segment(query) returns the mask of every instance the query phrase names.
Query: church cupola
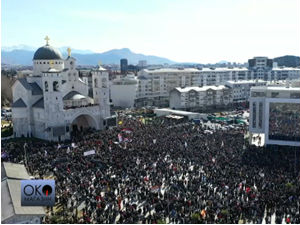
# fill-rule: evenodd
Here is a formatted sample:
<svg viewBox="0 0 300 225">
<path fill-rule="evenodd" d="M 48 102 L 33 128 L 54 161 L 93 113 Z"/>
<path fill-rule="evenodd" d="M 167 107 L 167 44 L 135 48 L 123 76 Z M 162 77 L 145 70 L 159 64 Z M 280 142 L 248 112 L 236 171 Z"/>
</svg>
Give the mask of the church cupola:
<svg viewBox="0 0 300 225">
<path fill-rule="evenodd" d="M 49 40 L 51 39 L 47 36 L 45 37 L 46 43 L 46 45 L 41 47 L 34 53 L 33 62 L 33 75 L 39 75 L 43 74 L 41 73 L 50 69 L 50 61 L 53 61 L 53 66 L 56 70 L 60 71 L 64 69 L 64 61 L 60 51 L 53 47 L 49 45 Z"/>
</svg>

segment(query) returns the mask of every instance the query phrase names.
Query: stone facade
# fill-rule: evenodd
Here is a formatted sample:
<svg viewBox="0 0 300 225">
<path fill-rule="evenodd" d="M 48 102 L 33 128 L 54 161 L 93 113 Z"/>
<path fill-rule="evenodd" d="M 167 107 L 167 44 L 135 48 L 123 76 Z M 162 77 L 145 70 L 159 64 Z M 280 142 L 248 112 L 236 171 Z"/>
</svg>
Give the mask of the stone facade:
<svg viewBox="0 0 300 225">
<path fill-rule="evenodd" d="M 76 59 L 71 56 L 70 48 L 68 49 L 69 55 L 66 59 L 62 59 L 61 54 L 47 43 L 46 45 L 38 49 L 34 56 L 33 63 L 33 73 L 25 78 L 17 79 L 12 88 L 13 94 L 13 101 L 12 112 L 15 137 L 37 137 L 43 139 L 54 141 L 60 141 L 70 139 L 72 131 L 81 131 L 89 127 L 97 129 L 103 129 L 103 120 L 110 116 L 109 91 L 109 85 L 108 72 L 100 66 L 96 69 L 91 71 L 92 75 L 92 86 L 82 80 L 79 76 L 78 70 L 76 68 Z M 92 97 L 88 94 L 92 91 Z"/>
</svg>

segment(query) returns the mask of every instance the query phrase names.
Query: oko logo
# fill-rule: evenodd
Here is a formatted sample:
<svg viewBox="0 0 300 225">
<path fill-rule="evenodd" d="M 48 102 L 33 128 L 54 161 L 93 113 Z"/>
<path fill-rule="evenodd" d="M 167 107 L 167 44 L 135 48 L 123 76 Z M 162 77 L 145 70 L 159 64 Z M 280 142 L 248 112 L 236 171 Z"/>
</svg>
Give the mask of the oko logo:
<svg viewBox="0 0 300 225">
<path fill-rule="evenodd" d="M 55 202 L 55 181 L 53 180 L 21 180 L 21 206 L 54 206 Z"/>
</svg>

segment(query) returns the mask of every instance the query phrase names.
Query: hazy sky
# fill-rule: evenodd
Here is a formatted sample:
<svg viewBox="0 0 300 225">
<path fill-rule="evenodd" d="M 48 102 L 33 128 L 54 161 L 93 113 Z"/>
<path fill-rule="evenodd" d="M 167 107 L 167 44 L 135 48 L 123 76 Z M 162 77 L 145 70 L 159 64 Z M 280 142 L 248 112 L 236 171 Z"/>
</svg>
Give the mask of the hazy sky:
<svg viewBox="0 0 300 225">
<path fill-rule="evenodd" d="M 51 39 L 50 44 L 56 47 L 69 46 L 78 49 L 89 49 L 96 52 L 101 52 L 116 48 L 130 48 L 133 52 L 164 57 L 180 62 L 197 62 L 201 63 L 216 62 L 222 60 L 243 62 L 254 56 L 267 56 L 271 58 L 288 54 L 300 55 L 300 0 L 294 0 L 150 0 L 61 0 L 42 1 L 38 0 L 2 0 L 1 19 L 2 33 L 1 31 L 2 46 L 9 46 L 22 44 L 39 47 L 45 44 L 44 38 L 47 34 Z"/>
</svg>

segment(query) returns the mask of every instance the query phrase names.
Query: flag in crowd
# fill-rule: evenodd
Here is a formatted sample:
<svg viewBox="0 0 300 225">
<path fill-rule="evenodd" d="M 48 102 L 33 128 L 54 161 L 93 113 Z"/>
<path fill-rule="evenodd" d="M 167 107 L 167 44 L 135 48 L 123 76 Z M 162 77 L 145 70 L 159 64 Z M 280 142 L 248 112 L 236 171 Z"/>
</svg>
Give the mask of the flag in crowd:
<svg viewBox="0 0 300 225">
<path fill-rule="evenodd" d="M 128 134 L 132 133 L 134 131 L 130 128 L 125 128 L 123 129 L 122 130 L 122 131 Z"/>
<path fill-rule="evenodd" d="M 123 138 L 121 134 L 119 132 L 118 137 L 119 142 L 120 144 L 123 140 Z"/>
</svg>

